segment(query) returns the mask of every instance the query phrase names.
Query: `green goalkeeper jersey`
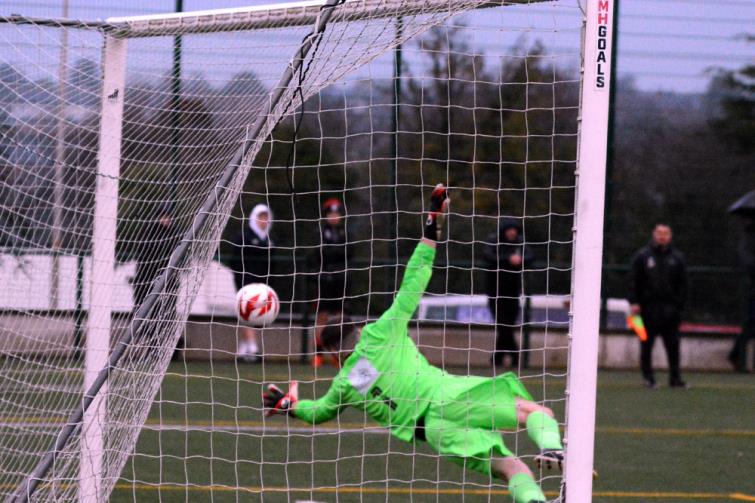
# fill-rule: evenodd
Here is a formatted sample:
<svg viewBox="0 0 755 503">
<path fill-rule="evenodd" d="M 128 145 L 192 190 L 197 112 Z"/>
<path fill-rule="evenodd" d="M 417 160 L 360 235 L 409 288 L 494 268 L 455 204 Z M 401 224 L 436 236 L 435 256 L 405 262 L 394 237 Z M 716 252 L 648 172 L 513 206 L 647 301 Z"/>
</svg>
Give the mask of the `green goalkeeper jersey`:
<svg viewBox="0 0 755 503">
<path fill-rule="evenodd" d="M 397 437 L 406 441 L 412 441 L 417 420 L 424 414 L 431 402 L 439 400 L 449 375 L 428 363 L 408 334 L 408 324 L 417 307 L 430 279 L 436 249 L 420 242 L 407 265 L 401 286 L 391 307 L 376 321 L 362 328 L 360 340 L 338 374 L 334 379 L 327 394 L 317 400 L 299 400 L 294 411 L 295 416 L 307 422 L 315 424 L 333 419 L 345 407 L 352 406 L 365 411 L 374 421 L 387 428 Z"/>
</svg>

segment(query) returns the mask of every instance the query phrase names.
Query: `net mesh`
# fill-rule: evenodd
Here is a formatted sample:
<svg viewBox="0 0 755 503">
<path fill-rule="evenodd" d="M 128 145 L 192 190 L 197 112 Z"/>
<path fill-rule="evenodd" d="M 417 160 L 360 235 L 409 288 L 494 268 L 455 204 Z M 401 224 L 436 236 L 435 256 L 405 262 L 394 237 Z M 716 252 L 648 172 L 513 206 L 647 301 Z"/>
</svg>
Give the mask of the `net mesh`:
<svg viewBox="0 0 755 503">
<path fill-rule="evenodd" d="M 510 328 L 521 358 L 505 358 L 543 404 L 562 410 L 572 235 L 579 82 L 581 13 L 576 2 L 489 4 L 483 1 L 426 2 L 404 1 L 351 2 L 334 10 L 322 35 L 310 35 L 323 12 L 320 8 L 251 9 L 241 30 L 216 32 L 229 17 L 197 18 L 191 31 L 172 22 L 116 20 L 128 44 L 122 132 L 114 269 L 108 277 L 95 276 L 91 257 L 101 120 L 103 32 L 91 26 L 65 27 L 34 23 L 1 23 L 0 106 L 0 236 L 2 277 L 0 355 L 0 496 L 10 496 L 52 446 L 66 420 L 80 404 L 84 390 L 86 331 L 104 321 L 90 318 L 92 282 L 106 282 L 112 292 L 111 345 L 131 329 L 132 336 L 102 391 L 104 410 L 93 423 L 78 424 L 33 497 L 40 500 L 173 498 L 358 499 L 489 497 L 506 488 L 499 481 L 457 469 L 420 444 L 402 444 L 360 412 L 345 415 L 329 426 L 309 426 L 287 418 L 262 419 L 259 395 L 262 383 L 300 380 L 304 396 L 322 396 L 335 371 L 299 363 L 313 356 L 312 334 L 324 323 L 323 313 L 347 312 L 356 323 L 377 318 L 392 301 L 406 260 L 421 233 L 421 215 L 432 187 L 440 181 L 452 188 L 453 206 L 430 287 L 410 332 L 430 361 L 459 374 L 488 374 L 497 313 L 514 305 L 515 316 L 498 324 Z M 247 331 L 234 317 L 234 275 L 246 278 L 237 238 L 259 202 L 272 210 L 271 246 L 256 272 L 275 288 L 283 302 L 278 322 L 255 333 L 264 361 L 259 366 L 234 361 Z M 513 290 L 491 287 L 500 223 L 506 218 L 520 227 L 529 256 Z M 343 203 L 343 262 L 329 265 L 323 203 L 331 197 Z M 90 469 L 99 476 L 93 486 L 80 481 L 87 427 L 102 437 L 102 460 Z M 170 259 L 170 274 L 148 309 L 139 309 Z M 279 87 L 303 42 L 312 45 L 297 72 Z M 239 168 L 219 187 L 218 181 L 243 144 L 248 147 Z M 515 431 L 505 438 L 512 451 L 525 457 L 533 452 Z M 170 255 L 192 226 L 186 254 Z M 559 478 L 539 474 L 545 487 L 555 488 Z M 324 276 L 337 282 L 336 293 L 323 287 Z M 170 363 L 180 338 L 185 349 Z M 207 213 L 201 208 L 209 196 L 215 203 Z"/>
</svg>

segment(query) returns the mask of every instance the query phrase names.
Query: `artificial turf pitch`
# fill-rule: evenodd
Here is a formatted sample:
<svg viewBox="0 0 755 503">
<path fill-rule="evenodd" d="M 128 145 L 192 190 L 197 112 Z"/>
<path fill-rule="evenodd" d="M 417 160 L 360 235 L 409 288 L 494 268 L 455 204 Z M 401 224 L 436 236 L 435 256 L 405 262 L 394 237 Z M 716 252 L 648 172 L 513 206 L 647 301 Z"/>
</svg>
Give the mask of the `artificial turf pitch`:
<svg viewBox="0 0 755 503">
<path fill-rule="evenodd" d="M 264 363 L 260 365 L 178 362 L 171 365 L 137 445 L 136 454 L 128 461 L 110 501 L 316 501 L 320 502 L 387 501 L 510 501 L 504 485 L 438 458 L 422 442 L 408 444 L 395 439 L 354 409 L 347 409 L 337 420 L 314 427 L 286 417 L 263 418 L 260 408 L 261 383 L 300 379 L 302 398 L 325 393 L 333 370 L 314 370 L 307 366 Z M 596 443 L 596 467 L 600 474 L 594 485 L 594 502 L 619 503 L 705 501 L 755 501 L 755 379 L 750 375 L 703 373 L 685 374 L 691 389 L 643 389 L 637 372 L 601 372 L 599 378 Z M 544 398 L 562 420 L 564 378 L 534 376 L 524 381 L 537 400 Z M 525 433 L 505 435 L 507 445 L 527 459 L 535 452 Z M 542 484 L 551 497 L 555 495 L 559 479 L 544 472 Z M 465 369 L 448 369 L 459 374 Z"/>
</svg>

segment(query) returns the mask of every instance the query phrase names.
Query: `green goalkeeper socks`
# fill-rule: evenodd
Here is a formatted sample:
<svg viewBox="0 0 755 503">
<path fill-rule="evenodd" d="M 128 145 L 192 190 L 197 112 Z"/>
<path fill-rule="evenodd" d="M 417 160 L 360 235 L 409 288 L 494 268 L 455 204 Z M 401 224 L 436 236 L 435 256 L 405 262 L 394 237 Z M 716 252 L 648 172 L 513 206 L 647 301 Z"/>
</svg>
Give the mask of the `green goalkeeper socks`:
<svg viewBox="0 0 755 503">
<path fill-rule="evenodd" d="M 527 417 L 526 424 L 527 431 L 530 438 L 541 450 L 548 449 L 558 450 L 563 449 L 558 423 L 551 417 L 541 412 L 537 411 L 532 413 Z"/>
<path fill-rule="evenodd" d="M 544 494 L 532 477 L 526 473 L 519 473 L 514 475 L 509 482 L 509 491 L 515 503 L 545 502 L 546 500 Z"/>
</svg>

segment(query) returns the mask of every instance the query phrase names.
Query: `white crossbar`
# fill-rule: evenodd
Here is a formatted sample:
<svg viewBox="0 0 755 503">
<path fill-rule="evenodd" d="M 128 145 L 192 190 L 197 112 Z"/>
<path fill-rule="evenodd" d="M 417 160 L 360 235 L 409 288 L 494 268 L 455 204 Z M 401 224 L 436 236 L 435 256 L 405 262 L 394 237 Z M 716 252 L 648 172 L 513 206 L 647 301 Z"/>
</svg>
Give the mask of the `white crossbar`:
<svg viewBox="0 0 755 503">
<path fill-rule="evenodd" d="M 308 0 L 298 2 L 284 3 L 256 6 L 153 15 L 108 18 L 107 23 L 117 28 L 117 35 L 125 37 L 144 37 L 180 34 L 262 29 L 285 26 L 298 26 L 309 25 L 315 22 L 323 4 L 323 0 Z M 426 0 L 410 11 L 406 11 L 406 3 L 399 0 L 347 0 L 344 4 L 338 7 L 332 22 L 337 22 L 403 16 L 423 15 L 446 11 L 454 5 L 473 2 L 458 0 Z M 497 0 L 478 4 L 475 8 L 487 8 L 526 3 L 532 3 L 526 0 Z"/>
</svg>

